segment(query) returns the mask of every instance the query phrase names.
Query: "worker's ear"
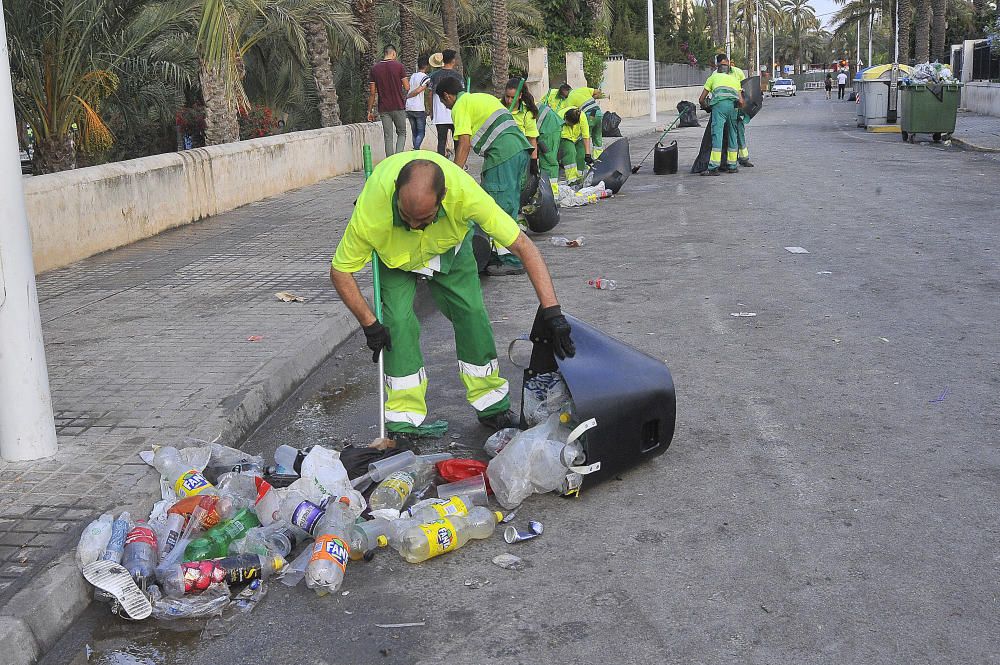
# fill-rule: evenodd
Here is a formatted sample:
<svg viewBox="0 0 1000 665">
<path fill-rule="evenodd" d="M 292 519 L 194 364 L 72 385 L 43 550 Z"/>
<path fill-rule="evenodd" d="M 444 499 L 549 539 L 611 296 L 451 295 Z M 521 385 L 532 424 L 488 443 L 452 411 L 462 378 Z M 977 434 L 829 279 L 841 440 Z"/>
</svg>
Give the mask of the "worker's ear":
<svg viewBox="0 0 1000 665">
<path fill-rule="evenodd" d="M 447 188 L 444 188 L 441 195 L 440 199 L 438 201 L 438 205 L 441 205 L 443 199 L 447 194 Z"/>
</svg>

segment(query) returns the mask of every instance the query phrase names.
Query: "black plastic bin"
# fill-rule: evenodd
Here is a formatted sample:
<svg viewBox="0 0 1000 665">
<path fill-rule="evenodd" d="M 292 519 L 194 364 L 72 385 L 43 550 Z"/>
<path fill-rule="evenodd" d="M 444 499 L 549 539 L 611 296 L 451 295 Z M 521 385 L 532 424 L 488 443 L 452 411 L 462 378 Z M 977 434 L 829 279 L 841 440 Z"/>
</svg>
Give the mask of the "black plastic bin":
<svg viewBox="0 0 1000 665">
<path fill-rule="evenodd" d="M 560 371 L 573 401 L 577 420 L 581 422 L 594 418 L 598 424 L 581 437 L 586 455 L 585 465 L 601 462 L 601 470 L 587 476 L 588 482 L 608 477 L 664 452 L 671 443 L 675 425 L 676 411 L 675 389 L 669 369 L 663 362 L 636 349 L 567 314 L 577 355 L 562 361 L 553 355 L 550 340 L 538 314 L 528 339 L 533 343 L 530 362 L 524 373 L 525 382 L 536 374 Z M 526 426 L 522 395 L 521 426 Z"/>
</svg>

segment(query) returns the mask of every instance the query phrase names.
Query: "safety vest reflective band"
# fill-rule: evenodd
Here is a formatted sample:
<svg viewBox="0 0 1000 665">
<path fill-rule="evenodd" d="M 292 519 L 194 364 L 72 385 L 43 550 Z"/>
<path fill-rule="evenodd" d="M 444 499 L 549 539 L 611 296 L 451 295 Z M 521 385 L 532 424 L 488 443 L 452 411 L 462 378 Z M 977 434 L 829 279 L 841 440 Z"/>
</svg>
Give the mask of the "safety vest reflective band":
<svg viewBox="0 0 1000 665">
<path fill-rule="evenodd" d="M 552 112 L 551 107 L 547 105 L 543 105 L 539 111 L 539 114 L 536 123 L 540 129 L 548 114 Z"/>
<path fill-rule="evenodd" d="M 586 114 L 593 110 L 597 110 L 599 107 L 598 103 L 596 99 L 591 98 L 590 100 L 581 105 L 580 109 L 582 113 Z"/>
<path fill-rule="evenodd" d="M 509 128 L 517 128 L 517 123 L 511 115 L 506 109 L 498 109 L 491 114 L 472 138 L 472 143 L 476 154 L 483 154 L 502 133 Z"/>
</svg>

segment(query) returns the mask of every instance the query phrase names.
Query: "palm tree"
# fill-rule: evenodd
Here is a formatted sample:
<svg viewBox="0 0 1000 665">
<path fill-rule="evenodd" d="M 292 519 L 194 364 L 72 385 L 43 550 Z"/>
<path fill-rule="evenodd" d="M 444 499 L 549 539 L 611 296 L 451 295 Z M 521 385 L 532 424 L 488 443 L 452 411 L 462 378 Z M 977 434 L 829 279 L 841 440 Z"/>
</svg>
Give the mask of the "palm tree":
<svg viewBox="0 0 1000 665">
<path fill-rule="evenodd" d="M 815 9 L 808 4 L 808 0 L 782 0 L 781 8 L 787 15 L 795 42 L 795 68 L 797 73 L 802 72 L 802 35 L 813 26 L 819 27 L 815 14 Z"/>
<path fill-rule="evenodd" d="M 932 14 L 931 45 L 929 55 L 931 59 L 940 60 L 944 57 L 946 49 L 945 39 L 946 37 L 946 15 L 948 7 L 948 0 L 931 0 Z"/>
<path fill-rule="evenodd" d="M 398 0 L 400 47 L 399 59 L 408 72 L 412 73 L 416 71 L 418 55 L 416 41 L 414 18 L 414 0 Z"/>
<path fill-rule="evenodd" d="M 930 0 L 916 0 L 914 23 L 915 39 L 915 48 L 914 53 L 916 62 L 920 63 L 929 61 L 930 35 L 931 13 L 931 5 Z"/>
<path fill-rule="evenodd" d="M 441 0 L 441 6 L 442 20 L 444 28 L 445 42 L 448 48 L 455 50 L 457 54 L 455 62 L 455 68 L 459 73 L 463 73 L 463 68 L 461 54 L 461 46 L 458 23 L 458 13 L 457 0 Z"/>
<path fill-rule="evenodd" d="M 760 20 L 762 25 L 780 16 L 780 6 L 778 0 L 735 0 L 731 9 L 733 22 L 737 27 L 737 31 L 742 33 L 742 40 L 745 46 L 745 69 L 749 72 L 756 65 L 755 60 L 757 49 L 757 21 Z"/>
<path fill-rule="evenodd" d="M 898 20 L 898 55 L 900 63 L 908 63 L 910 59 L 910 34 L 913 9 L 912 0 L 898 0 L 897 18 Z"/>
<path fill-rule="evenodd" d="M 329 38 L 326 25 L 321 20 L 312 20 L 304 24 L 307 51 L 311 71 L 318 98 L 318 107 L 321 127 L 328 127 L 341 125 L 339 100 L 335 85 L 331 60 Z"/>
<path fill-rule="evenodd" d="M 507 50 L 507 0 L 491 0 L 490 6 L 492 11 L 493 21 L 493 93 L 498 96 L 502 95 L 510 73 L 510 56 Z"/>
<path fill-rule="evenodd" d="M 376 10 L 377 0 L 351 0 L 351 8 L 365 45 L 358 63 L 358 73 L 361 81 L 365 82 L 369 80 L 371 69 L 376 61 L 376 51 L 378 47 L 378 26 Z"/>
</svg>

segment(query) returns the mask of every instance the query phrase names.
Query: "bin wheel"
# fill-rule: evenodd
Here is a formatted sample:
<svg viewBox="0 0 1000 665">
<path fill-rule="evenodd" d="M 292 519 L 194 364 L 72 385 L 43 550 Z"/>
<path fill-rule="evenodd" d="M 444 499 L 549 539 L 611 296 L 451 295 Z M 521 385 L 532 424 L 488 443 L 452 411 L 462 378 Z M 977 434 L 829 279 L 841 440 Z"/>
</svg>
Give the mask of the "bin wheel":
<svg viewBox="0 0 1000 665">
<path fill-rule="evenodd" d="M 905 142 L 908 140 L 909 136 L 908 132 L 904 131 L 901 131 L 901 139 Z"/>
<path fill-rule="evenodd" d="M 940 142 L 942 137 L 942 133 L 934 133 L 933 136 L 933 141 L 936 142 Z"/>
</svg>

